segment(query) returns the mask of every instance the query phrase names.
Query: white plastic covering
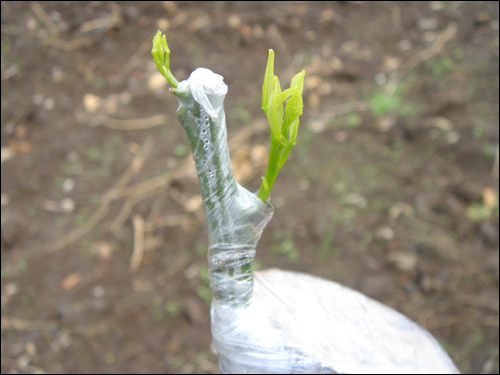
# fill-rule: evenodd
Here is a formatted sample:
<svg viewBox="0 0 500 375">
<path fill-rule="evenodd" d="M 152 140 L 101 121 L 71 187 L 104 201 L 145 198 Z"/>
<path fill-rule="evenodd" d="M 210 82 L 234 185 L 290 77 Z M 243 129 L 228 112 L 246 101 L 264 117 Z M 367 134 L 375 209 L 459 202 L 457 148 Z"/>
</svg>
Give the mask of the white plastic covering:
<svg viewBox="0 0 500 375">
<path fill-rule="evenodd" d="M 212 304 L 211 312 L 214 343 L 218 353 L 221 373 L 459 373 L 450 358 L 431 334 L 398 312 L 356 291 L 334 282 L 300 273 L 272 269 L 254 272 L 254 288 L 252 301 L 249 306 L 238 309 L 225 308 L 216 303 Z"/>
<path fill-rule="evenodd" d="M 177 115 L 187 133 L 193 153 L 201 187 L 209 235 L 209 275 L 214 296 L 211 309 L 212 335 L 219 357 L 219 365 L 222 373 L 457 373 L 454 364 L 432 335 L 401 314 L 355 291 L 333 282 L 303 274 L 278 270 L 255 272 L 253 278 L 251 267 L 257 244 L 265 227 L 273 215 L 272 207 L 238 184 L 234 179 L 230 165 L 223 102 L 227 89 L 223 77 L 201 67 L 194 72 L 173 91 L 179 98 L 180 104 Z"/>
<path fill-rule="evenodd" d="M 223 78 L 221 75 L 214 73 L 210 70 L 205 68 L 199 68 L 192 72 L 188 80 L 191 93 L 195 101 L 199 103 L 212 119 L 213 121 L 217 121 L 219 111 L 222 107 L 224 98 L 228 90 L 227 85 L 223 82 Z"/>
</svg>

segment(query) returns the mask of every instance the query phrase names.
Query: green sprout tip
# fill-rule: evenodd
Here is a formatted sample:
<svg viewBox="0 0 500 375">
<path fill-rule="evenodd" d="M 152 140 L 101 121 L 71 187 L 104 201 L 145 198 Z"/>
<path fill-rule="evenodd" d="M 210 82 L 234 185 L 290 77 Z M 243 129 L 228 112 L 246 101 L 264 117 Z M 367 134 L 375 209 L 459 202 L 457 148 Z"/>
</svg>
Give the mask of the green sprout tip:
<svg viewBox="0 0 500 375">
<path fill-rule="evenodd" d="M 153 39 L 153 43 L 152 54 L 157 67 L 159 71 L 175 89 L 178 87 L 178 82 L 173 75 L 169 68 L 170 59 L 169 61 L 170 52 L 165 35 L 161 35 L 163 34 L 159 30 Z"/>
</svg>

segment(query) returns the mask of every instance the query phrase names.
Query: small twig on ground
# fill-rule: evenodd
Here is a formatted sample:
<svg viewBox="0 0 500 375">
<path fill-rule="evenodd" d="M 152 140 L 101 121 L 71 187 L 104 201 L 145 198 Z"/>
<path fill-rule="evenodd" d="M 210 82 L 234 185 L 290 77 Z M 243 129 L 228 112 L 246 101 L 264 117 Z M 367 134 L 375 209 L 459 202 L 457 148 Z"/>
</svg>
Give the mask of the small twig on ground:
<svg viewBox="0 0 500 375">
<path fill-rule="evenodd" d="M 144 250 L 144 221 L 143 217 L 139 214 L 135 214 L 133 219 L 134 233 L 134 243 L 132 256 L 130 262 L 130 270 L 135 272 L 139 268 L 142 258 Z"/>
<path fill-rule="evenodd" d="M 167 216 L 156 218 L 155 220 L 146 222 L 144 228 L 144 232 L 151 232 L 158 228 L 169 226 L 177 226 L 188 227 L 195 224 L 198 221 L 194 219 L 192 215 L 170 215 L 172 216 Z"/>
<path fill-rule="evenodd" d="M 152 203 L 150 212 L 145 222 L 149 222 L 160 216 L 160 213 L 163 206 L 166 200 L 167 196 L 167 194 L 158 194 Z"/>
<path fill-rule="evenodd" d="M 123 67 L 121 74 L 125 76 L 129 76 L 135 69 L 143 64 L 143 59 L 145 55 L 151 53 L 151 36 L 147 35 L 149 36 L 142 42 L 134 53 L 129 59 L 128 61 Z"/>
<path fill-rule="evenodd" d="M 500 310 L 499 305 L 499 301 L 489 298 L 480 296 L 472 295 L 459 295 L 454 298 L 458 303 L 463 304 L 471 305 L 477 307 L 483 308 L 487 308 L 497 312 Z"/>
<path fill-rule="evenodd" d="M 280 54 L 287 62 L 291 62 L 292 61 L 292 57 L 290 52 L 288 49 L 279 29 L 275 24 L 272 24 L 268 27 L 267 32 L 268 34 L 273 43 L 275 44 Z"/>
<path fill-rule="evenodd" d="M 93 228 L 108 212 L 110 203 L 120 197 L 122 192 L 134 174 L 138 172 L 152 148 L 154 144 L 154 139 L 150 135 L 146 140 L 129 167 L 120 178 L 114 187 L 105 192 L 101 198 L 101 202 L 100 206 L 82 226 L 75 229 L 66 235 L 60 238 L 54 242 L 43 247 L 41 252 L 37 253 L 38 254 L 52 253 L 60 250 L 72 243 L 80 238 Z"/>
<path fill-rule="evenodd" d="M 8 119 L 5 125 L 5 132 L 9 135 L 11 135 L 15 130 L 18 124 L 25 120 L 28 117 L 28 113 L 26 111 L 18 110 Z"/>
<path fill-rule="evenodd" d="M 418 64 L 433 57 L 442 49 L 444 45 L 454 34 L 457 28 L 456 24 L 452 22 L 448 26 L 435 40 L 432 46 L 412 56 L 404 63 L 400 69 L 401 74 L 398 74 L 398 68 L 397 66 L 389 72 L 389 80 L 384 91 L 384 95 L 389 98 L 393 96 L 401 79 Z"/>
<path fill-rule="evenodd" d="M 136 186 L 127 188 L 123 191 L 122 196 L 128 198 L 123 205 L 121 210 L 111 225 L 111 231 L 116 235 L 129 216 L 132 209 L 139 201 L 157 194 L 165 192 L 169 187 L 171 181 L 195 174 L 195 168 L 191 157 L 188 157 L 180 168 L 171 174 L 158 176 Z M 267 121 L 263 119 L 255 122 L 251 125 L 240 130 L 230 136 L 229 144 L 229 148 L 231 152 L 239 148 L 241 144 L 254 134 L 264 130 L 268 129 Z"/>
<path fill-rule="evenodd" d="M 178 179 L 195 174 L 195 168 L 192 158 L 187 158 L 181 167 L 167 175 L 162 175 L 149 180 L 133 187 L 126 187 L 133 175 L 139 171 L 146 158 L 153 146 L 154 142 L 153 137 L 148 137 L 129 167 L 123 174 L 113 188 L 104 193 L 102 197 L 100 206 L 82 226 L 74 230 L 50 244 L 42 247 L 42 251 L 35 254 L 45 254 L 59 251 L 77 240 L 87 233 L 108 213 L 109 209 L 110 203 L 120 198 L 128 198 L 125 202 L 120 212 L 112 223 L 111 228 L 112 232 L 117 233 L 130 214 L 131 211 L 135 204 L 144 199 L 166 191 L 169 187 L 171 182 Z M 235 150 L 242 143 L 255 133 L 267 129 L 268 126 L 266 120 L 261 120 L 235 133 L 230 137 L 229 144 L 229 150 Z M 158 227 L 172 225 L 192 225 L 192 220 L 180 219 L 174 220 L 166 219 L 164 223 L 157 224 Z"/>
<path fill-rule="evenodd" d="M 426 329 L 431 330 L 456 325 L 477 326 L 488 326 L 499 327 L 499 320 L 498 316 L 489 316 L 478 318 L 480 319 L 464 316 L 464 314 L 456 314 L 454 315 L 448 316 L 441 318 L 435 318 L 431 320 L 431 322 L 426 325 Z"/>
<path fill-rule="evenodd" d="M 416 65 L 433 57 L 440 52 L 444 45 L 453 37 L 457 30 L 457 25 L 455 22 L 451 22 L 436 38 L 433 44 L 428 48 L 419 52 L 412 56 L 401 66 L 400 71 L 400 79 L 407 75 Z"/>
<path fill-rule="evenodd" d="M 120 26 L 123 22 L 122 18 L 118 13 L 114 13 L 107 17 L 103 18 L 99 18 L 89 21 L 83 23 L 80 27 L 80 31 L 84 33 L 92 31 L 98 29 L 111 29 Z"/>
<path fill-rule="evenodd" d="M 75 50 L 92 44 L 94 42 L 89 38 L 80 38 L 70 41 L 66 41 L 56 38 L 52 37 L 48 37 L 41 40 L 41 44 L 56 48 L 63 51 L 70 52 Z"/>
<path fill-rule="evenodd" d="M 125 201 L 119 213 L 114 220 L 110 228 L 112 232 L 116 235 L 120 230 L 122 226 L 129 216 L 134 206 L 139 202 L 149 197 L 162 193 L 167 190 L 169 186 L 170 180 L 164 178 L 159 180 L 154 179 L 150 180 L 144 184 L 145 188 L 141 190 L 133 196 L 132 196 Z M 154 183 L 158 181 L 158 184 Z"/>
<path fill-rule="evenodd" d="M 389 2 L 389 3 L 391 10 L 391 19 L 395 29 L 400 29 L 402 23 L 401 18 L 401 11 L 399 6 L 393 2 Z"/>
<path fill-rule="evenodd" d="M 116 183 L 115 188 L 120 190 L 120 193 L 130 181 L 133 176 L 140 170 L 147 156 L 153 148 L 155 141 L 153 137 L 149 136 L 141 147 L 132 161 L 129 167 L 125 172 L 120 178 L 118 182 Z"/>
<path fill-rule="evenodd" d="M 399 82 L 399 79 L 398 70 L 396 66 L 388 75 L 389 75 L 389 79 L 384 91 L 384 95 L 389 98 L 391 98 L 394 94 L 398 86 Z"/>
<path fill-rule="evenodd" d="M 499 302 L 500 301 L 485 297 L 472 295 L 456 295 L 453 299 L 440 302 L 431 309 L 430 308 L 423 311 L 418 318 L 418 322 L 422 325 L 430 329 L 444 326 L 457 324 L 468 319 L 464 319 L 464 313 L 451 316 L 446 316 L 442 318 L 437 317 L 436 314 L 447 310 L 451 308 L 467 305 L 473 306 L 477 308 L 484 308 L 499 312 Z M 494 325 L 490 322 L 486 324 L 483 321 L 483 325 Z M 496 325 L 498 325 L 498 316 L 496 317 L 497 321 Z"/>
<path fill-rule="evenodd" d="M 18 64 L 14 64 L 9 67 L 5 69 L 2 69 L 1 76 L 1 80 L 4 81 L 5 81 L 9 79 L 15 75 L 20 71 L 20 68 Z"/>
<path fill-rule="evenodd" d="M 43 246 L 41 251 L 33 254 L 34 255 L 39 255 L 56 252 L 64 248 L 79 239 L 94 227 L 107 213 L 109 209 L 109 203 L 114 200 L 113 194 L 107 194 L 105 193 L 101 199 L 101 205 L 82 226 L 75 229 L 66 235 L 62 237 L 50 244 Z M 114 193 L 114 190 L 106 192 L 109 193 Z"/>
<path fill-rule="evenodd" d="M 69 334 L 78 334 L 89 337 L 100 335 L 110 327 L 110 323 L 105 321 L 100 322 L 95 324 L 76 324 L 65 326 L 60 331 Z"/>
<path fill-rule="evenodd" d="M 59 34 L 59 30 L 55 23 L 53 22 L 37 1 L 33 1 L 30 5 L 30 8 L 37 18 L 37 19 L 43 23 L 49 33 L 54 36 L 58 36 Z"/>
<path fill-rule="evenodd" d="M 324 116 L 329 117 L 341 115 L 357 111 L 366 111 L 369 107 L 367 101 L 357 100 L 359 101 L 354 101 L 340 104 L 338 105 L 327 107 L 322 109 L 321 112 Z"/>
<path fill-rule="evenodd" d="M 301 52 L 295 54 L 292 61 L 286 69 L 281 73 L 280 77 L 279 77 L 281 82 L 286 83 L 290 83 L 293 77 L 296 73 L 301 67 L 305 58 L 305 53 Z"/>
<path fill-rule="evenodd" d="M 54 329 L 59 327 L 60 325 L 55 322 L 51 321 L 42 321 L 22 320 L 14 317 L 6 316 L 2 316 L 1 321 L 1 327 L 2 331 L 5 330 L 15 330 L 19 331 L 40 330 L 49 330 Z"/>
<path fill-rule="evenodd" d="M 269 126 L 267 120 L 263 118 L 263 119 L 255 121 L 254 123 L 232 134 L 229 138 L 228 145 L 230 152 L 232 152 L 239 148 L 243 142 L 244 142 L 253 135 L 262 131 L 269 130 Z"/>
<path fill-rule="evenodd" d="M 122 130 L 130 130 L 145 129 L 160 125 L 163 125 L 167 123 L 167 116 L 163 115 L 155 115 L 147 118 L 137 119 L 126 119 L 128 120 L 114 119 L 110 118 L 105 121 L 103 125 L 108 128 Z"/>
</svg>

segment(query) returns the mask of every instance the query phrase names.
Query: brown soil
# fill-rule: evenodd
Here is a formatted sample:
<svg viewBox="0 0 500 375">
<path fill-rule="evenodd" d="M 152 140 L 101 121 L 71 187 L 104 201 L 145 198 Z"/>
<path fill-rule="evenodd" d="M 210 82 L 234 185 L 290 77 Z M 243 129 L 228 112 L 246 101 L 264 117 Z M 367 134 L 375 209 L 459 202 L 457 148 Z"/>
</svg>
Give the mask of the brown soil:
<svg viewBox="0 0 500 375">
<path fill-rule="evenodd" d="M 270 136 L 260 107 L 261 87 L 269 47 L 276 51 L 276 71 L 284 87 L 295 72 L 306 69 L 305 108 L 296 145 L 271 194 L 276 213 L 259 243 L 256 267 L 296 270 L 341 282 L 397 309 L 434 333 L 463 372 L 499 373 L 498 129 L 499 115 L 499 2 L 163 2 L 2 2 L 1 130 L 2 138 L 2 289 L 2 373 L 217 373 L 216 356 L 210 351 L 209 302 L 204 215 L 185 134 L 175 117 L 176 100 L 158 74 L 150 54 L 152 38 L 158 29 L 165 31 L 172 51 L 171 68 L 180 81 L 201 65 L 223 75 L 229 87 L 225 105 L 235 173 L 245 187 L 256 191 L 265 168 L 262 151 Z M 140 232 L 145 234 L 142 257 L 135 242 Z"/>
</svg>

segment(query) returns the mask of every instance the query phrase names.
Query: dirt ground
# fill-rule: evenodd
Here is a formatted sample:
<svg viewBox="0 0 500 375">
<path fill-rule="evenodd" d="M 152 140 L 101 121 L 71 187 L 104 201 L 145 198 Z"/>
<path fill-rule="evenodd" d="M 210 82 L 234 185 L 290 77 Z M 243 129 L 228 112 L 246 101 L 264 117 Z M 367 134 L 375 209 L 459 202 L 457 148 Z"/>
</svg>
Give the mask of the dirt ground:
<svg viewBox="0 0 500 375">
<path fill-rule="evenodd" d="M 464 373 L 499 373 L 499 231 L 498 194 L 499 94 L 499 2 L 169 2 L 93 2 L 2 2 L 1 8 L 1 178 L 1 373 L 218 373 L 217 360 L 210 347 L 209 306 L 211 296 L 207 278 L 207 235 L 202 204 L 186 137 L 174 114 L 178 103 L 159 74 L 150 55 L 152 39 L 158 29 L 166 33 L 171 50 L 171 69 L 179 81 L 200 65 L 224 76 L 229 89 L 225 104 L 234 171 L 240 184 L 257 191 L 265 168 L 270 132 L 259 104 L 268 48 L 276 50 L 276 71 L 284 87 L 295 73 L 305 68 L 305 110 L 294 149 L 271 194 L 276 213 L 257 248 L 256 267 L 296 270 L 342 282 L 401 311 L 434 334 Z"/>
</svg>

